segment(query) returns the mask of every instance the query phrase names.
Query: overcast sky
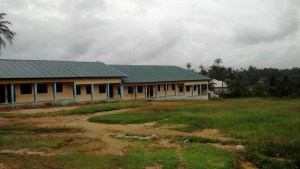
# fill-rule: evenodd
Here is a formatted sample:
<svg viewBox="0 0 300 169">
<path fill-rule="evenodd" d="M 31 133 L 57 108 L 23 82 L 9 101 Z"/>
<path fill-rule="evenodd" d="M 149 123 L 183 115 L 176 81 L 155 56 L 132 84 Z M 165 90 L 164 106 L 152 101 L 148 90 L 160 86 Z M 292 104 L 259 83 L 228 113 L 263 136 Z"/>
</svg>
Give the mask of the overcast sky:
<svg viewBox="0 0 300 169">
<path fill-rule="evenodd" d="M 212 65 L 214 58 L 222 58 L 225 66 L 230 66 L 236 68 L 247 67 L 251 65 L 258 67 L 270 67 L 285 68 L 300 67 L 300 0 L 50 0 L 0 0 L 0 11 L 7 14 L 6 19 L 12 23 L 11 29 L 17 33 L 13 46 L 9 46 L 3 49 L 1 58 L 24 59 L 68 60 L 85 61 L 100 61 L 110 64 L 149 64 L 176 65 L 184 67 L 187 62 L 191 62 L 194 69 L 201 65 L 207 66 Z"/>
</svg>

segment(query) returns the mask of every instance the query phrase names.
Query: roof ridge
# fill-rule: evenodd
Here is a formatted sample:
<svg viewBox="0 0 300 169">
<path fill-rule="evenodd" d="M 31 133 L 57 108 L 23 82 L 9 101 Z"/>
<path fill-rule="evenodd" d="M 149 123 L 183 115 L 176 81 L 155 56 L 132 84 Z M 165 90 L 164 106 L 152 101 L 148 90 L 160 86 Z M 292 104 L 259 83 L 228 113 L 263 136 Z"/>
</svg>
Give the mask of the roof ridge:
<svg viewBox="0 0 300 169">
<path fill-rule="evenodd" d="M 0 58 L 0 61 L 41 61 L 56 62 L 75 62 L 79 63 L 77 62 L 82 63 L 102 63 L 104 62 L 94 61 L 95 62 L 91 61 L 79 61 L 63 60 L 50 60 L 34 59 L 9 59 L 3 58 L 5 59 Z"/>
</svg>

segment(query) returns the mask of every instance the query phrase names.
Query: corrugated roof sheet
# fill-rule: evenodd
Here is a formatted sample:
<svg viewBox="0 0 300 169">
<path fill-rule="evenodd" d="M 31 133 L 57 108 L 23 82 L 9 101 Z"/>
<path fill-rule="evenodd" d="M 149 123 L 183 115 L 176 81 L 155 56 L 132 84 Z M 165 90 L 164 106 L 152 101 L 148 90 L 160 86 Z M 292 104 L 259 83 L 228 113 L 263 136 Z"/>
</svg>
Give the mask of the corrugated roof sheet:
<svg viewBox="0 0 300 169">
<path fill-rule="evenodd" d="M 127 75 L 127 78 L 124 78 L 124 83 L 143 83 L 160 82 L 164 82 L 185 81 L 206 80 L 210 80 L 211 79 L 207 77 L 197 73 L 191 70 L 187 70 L 176 66 L 168 66 L 146 65 L 111 65 L 111 66 Z"/>
<path fill-rule="evenodd" d="M 36 60 L 14 60 L 0 59 L 0 79 L 7 79 L 30 78 L 67 78 L 90 77 L 126 77 L 126 75 L 110 66 L 104 64 L 100 62 L 86 62 L 64 61 L 58 61 Z"/>
</svg>

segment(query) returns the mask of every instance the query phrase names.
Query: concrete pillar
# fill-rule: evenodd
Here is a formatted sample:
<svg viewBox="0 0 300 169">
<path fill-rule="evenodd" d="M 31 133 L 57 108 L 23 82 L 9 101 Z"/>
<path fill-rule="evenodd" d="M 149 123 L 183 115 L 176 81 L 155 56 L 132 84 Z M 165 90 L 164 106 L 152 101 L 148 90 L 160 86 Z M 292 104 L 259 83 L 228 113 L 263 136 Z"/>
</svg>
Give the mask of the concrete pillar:
<svg viewBox="0 0 300 169">
<path fill-rule="evenodd" d="M 111 99 L 110 98 L 110 90 L 109 83 L 107 83 L 107 91 L 106 89 L 107 95 L 107 100 Z"/>
<path fill-rule="evenodd" d="M 199 88 L 200 92 L 200 96 L 202 96 L 202 85 L 200 83 L 200 90 Z"/>
<path fill-rule="evenodd" d="M 73 92 L 74 102 L 76 102 L 76 101 L 77 97 L 76 99 L 77 95 L 76 83 L 74 81 L 73 88 Z"/>
<path fill-rule="evenodd" d="M 54 102 L 58 101 L 57 100 L 57 84 L 55 81 L 53 84 L 53 90 Z"/>
<path fill-rule="evenodd" d="M 186 95 L 186 87 L 184 83 L 183 88 L 184 95 Z"/>
<path fill-rule="evenodd" d="M 146 84 L 145 89 L 145 97 L 147 100 L 148 92 L 148 86 Z"/>
<path fill-rule="evenodd" d="M 167 96 L 168 86 L 169 85 L 165 84 L 165 96 Z"/>
<path fill-rule="evenodd" d="M 120 99 L 122 99 L 123 101 L 124 97 L 124 87 L 122 83 L 120 85 Z"/>
<path fill-rule="evenodd" d="M 194 96 L 194 85 L 192 85 L 192 96 Z"/>
<path fill-rule="evenodd" d="M 11 104 L 13 107 L 14 103 L 14 98 L 15 100 L 14 96 L 14 92 L 15 94 L 14 89 L 14 83 L 11 83 L 10 88 L 11 86 L 11 94 L 10 92 L 11 98 Z"/>
<path fill-rule="evenodd" d="M 91 100 L 93 103 L 94 99 L 94 84 L 91 84 Z"/>
<path fill-rule="evenodd" d="M 156 98 L 158 98 L 158 84 L 156 84 Z"/>
<path fill-rule="evenodd" d="M 209 87 L 208 89 L 208 84 L 205 86 L 207 86 L 206 91 L 206 95 L 208 95 Z"/>
<path fill-rule="evenodd" d="M 34 103 L 37 104 L 38 102 L 38 97 L 37 88 L 37 84 L 35 81 L 34 86 Z"/>
</svg>

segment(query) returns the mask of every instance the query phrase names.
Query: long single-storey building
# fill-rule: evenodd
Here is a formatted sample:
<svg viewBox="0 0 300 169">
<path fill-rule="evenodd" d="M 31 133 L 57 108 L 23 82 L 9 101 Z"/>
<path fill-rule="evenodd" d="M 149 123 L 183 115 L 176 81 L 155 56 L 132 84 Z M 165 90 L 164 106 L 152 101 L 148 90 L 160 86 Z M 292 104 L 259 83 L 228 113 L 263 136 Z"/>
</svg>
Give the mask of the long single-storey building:
<svg viewBox="0 0 300 169">
<path fill-rule="evenodd" d="M 99 62 L 52 61 L 44 60 L 16 60 L 0 59 L 0 106 L 12 105 L 54 103 L 87 102 L 110 100 L 150 99 L 199 99 L 208 100 L 208 86 L 209 78 L 193 71 L 174 66 L 159 66 L 137 65 L 109 65 Z"/>
</svg>

